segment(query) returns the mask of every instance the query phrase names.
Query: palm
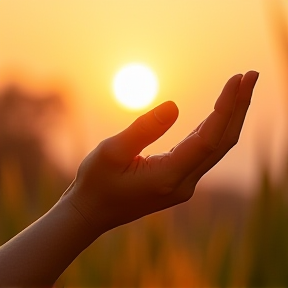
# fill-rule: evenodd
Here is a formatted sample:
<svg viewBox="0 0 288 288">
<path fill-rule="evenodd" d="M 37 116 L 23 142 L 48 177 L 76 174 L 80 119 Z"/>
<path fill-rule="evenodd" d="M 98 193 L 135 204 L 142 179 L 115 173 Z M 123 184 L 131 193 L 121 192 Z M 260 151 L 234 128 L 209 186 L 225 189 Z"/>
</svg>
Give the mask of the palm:
<svg viewBox="0 0 288 288">
<path fill-rule="evenodd" d="M 153 110 L 140 117 L 126 129 L 114 136 L 103 141 L 82 164 L 75 183 L 88 189 L 79 189 L 86 192 L 86 203 L 82 209 L 83 214 L 87 213 L 84 208 L 89 207 L 88 211 L 93 211 L 93 207 L 104 207 L 102 213 L 107 214 L 113 223 L 108 224 L 114 227 L 134 220 L 145 215 L 164 209 L 188 200 L 193 194 L 196 185 L 200 178 L 210 169 L 237 143 L 258 75 L 254 72 L 248 72 L 245 76 L 237 75 L 231 78 L 227 83 L 215 104 L 214 111 L 187 137 L 168 152 L 162 154 L 154 155 L 145 158 L 139 155 L 143 148 L 156 140 L 167 131 L 177 118 L 178 110 L 174 102 L 167 102 L 157 107 Z M 87 215 L 86 218 L 93 218 L 93 215 Z"/>
</svg>

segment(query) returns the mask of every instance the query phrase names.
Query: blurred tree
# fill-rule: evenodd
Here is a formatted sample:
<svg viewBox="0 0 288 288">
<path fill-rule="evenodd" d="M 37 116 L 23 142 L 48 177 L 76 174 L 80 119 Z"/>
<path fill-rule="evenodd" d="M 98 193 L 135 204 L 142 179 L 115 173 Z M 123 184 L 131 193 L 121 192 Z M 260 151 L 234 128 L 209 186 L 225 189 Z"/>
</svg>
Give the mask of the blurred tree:
<svg viewBox="0 0 288 288">
<path fill-rule="evenodd" d="M 64 105 L 59 96 L 55 95 L 50 95 L 42 97 L 26 94 L 15 86 L 9 86 L 0 93 L 0 201 L 1 215 L 5 220 L 1 225 L 8 226 L 8 218 L 14 219 L 21 218 L 26 219 L 26 225 L 47 210 L 59 197 L 67 187 L 71 180 L 51 161 L 43 149 L 45 138 L 53 125 L 57 125 L 60 116 L 64 111 Z M 9 229 L 9 234 L 17 233 L 19 228 L 14 225 L 14 229 Z M 13 235 L 7 235 L 8 238 Z"/>
</svg>

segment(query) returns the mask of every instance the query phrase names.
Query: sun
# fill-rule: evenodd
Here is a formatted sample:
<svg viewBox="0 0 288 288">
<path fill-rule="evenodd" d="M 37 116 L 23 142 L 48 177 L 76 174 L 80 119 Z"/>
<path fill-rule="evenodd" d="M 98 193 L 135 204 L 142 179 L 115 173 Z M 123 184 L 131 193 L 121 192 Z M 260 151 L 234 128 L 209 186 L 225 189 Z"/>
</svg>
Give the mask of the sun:
<svg viewBox="0 0 288 288">
<path fill-rule="evenodd" d="M 115 96 L 118 101 L 124 106 L 130 109 L 140 109 L 144 108 L 150 104 L 154 99 L 157 94 L 158 90 L 158 82 L 157 77 L 153 71 L 147 66 L 143 64 L 136 63 L 132 63 L 123 67 L 116 75 L 114 79 L 113 87 Z"/>
</svg>

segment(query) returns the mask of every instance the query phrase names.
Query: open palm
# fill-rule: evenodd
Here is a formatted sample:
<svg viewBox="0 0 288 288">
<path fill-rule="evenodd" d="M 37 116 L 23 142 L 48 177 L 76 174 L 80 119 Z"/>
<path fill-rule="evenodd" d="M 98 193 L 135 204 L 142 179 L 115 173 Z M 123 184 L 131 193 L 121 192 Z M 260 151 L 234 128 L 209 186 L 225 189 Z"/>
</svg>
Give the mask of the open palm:
<svg viewBox="0 0 288 288">
<path fill-rule="evenodd" d="M 104 225 L 106 230 L 134 220 L 143 216 L 172 206 L 187 201 L 193 195 L 196 185 L 200 178 L 220 160 L 238 141 L 241 130 L 250 102 L 253 90 L 258 77 L 258 72 L 250 71 L 244 76 L 240 74 L 232 77 L 227 83 L 215 104 L 214 111 L 193 131 L 187 137 L 168 152 L 144 158 L 138 154 L 148 145 L 155 141 L 167 131 L 177 119 L 178 109 L 176 105 L 170 101 L 164 103 L 145 114 L 141 116 L 126 129 L 118 134 L 103 141 L 86 157 L 80 166 L 77 176 L 71 187 L 65 194 L 70 197 L 71 202 L 87 222 L 93 226 L 100 222 Z"/>
</svg>

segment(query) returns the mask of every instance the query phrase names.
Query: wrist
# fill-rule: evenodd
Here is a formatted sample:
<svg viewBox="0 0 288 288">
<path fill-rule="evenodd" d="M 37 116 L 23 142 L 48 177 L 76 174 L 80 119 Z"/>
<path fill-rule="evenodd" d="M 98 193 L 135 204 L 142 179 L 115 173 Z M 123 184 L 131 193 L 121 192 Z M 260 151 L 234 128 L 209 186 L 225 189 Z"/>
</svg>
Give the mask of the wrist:
<svg viewBox="0 0 288 288">
<path fill-rule="evenodd" d="M 74 229 L 84 237 L 89 245 L 94 241 L 100 236 L 109 230 L 108 226 L 103 218 L 103 213 L 100 212 L 100 206 L 98 210 L 94 206 L 98 206 L 93 203 L 95 205 L 90 205 L 91 203 L 85 198 L 84 193 L 78 185 L 75 185 L 74 181 L 61 197 L 56 205 L 60 205 L 64 207 L 68 217 L 70 218 L 70 222 L 75 224 Z M 94 207 L 93 209 L 90 207 Z"/>
</svg>

